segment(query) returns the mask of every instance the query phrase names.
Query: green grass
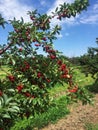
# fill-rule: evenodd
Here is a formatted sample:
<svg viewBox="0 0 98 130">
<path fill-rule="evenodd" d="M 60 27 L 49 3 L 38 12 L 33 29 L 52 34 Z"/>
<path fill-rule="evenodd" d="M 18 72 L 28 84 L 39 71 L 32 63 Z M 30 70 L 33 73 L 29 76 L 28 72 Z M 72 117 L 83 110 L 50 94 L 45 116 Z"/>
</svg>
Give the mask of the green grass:
<svg viewBox="0 0 98 130">
<path fill-rule="evenodd" d="M 64 85 L 62 85 L 58 83 L 57 85 L 56 83 L 56 86 L 52 88 L 51 88 L 48 90 L 50 94 L 50 96 L 51 96 L 55 98 L 55 97 L 59 97 L 61 95 L 65 93 L 68 86 L 65 82 Z"/>
<path fill-rule="evenodd" d="M 84 73 L 81 72 L 81 67 L 74 69 L 73 72 L 73 77 L 76 83 L 80 85 L 78 86 L 85 86 L 89 84 L 89 85 L 93 83 L 94 83 L 95 80 L 92 78 L 90 74 L 86 77 Z"/>
<path fill-rule="evenodd" d="M 98 130 L 98 124 L 94 124 L 96 125 L 89 123 L 88 122 L 85 126 L 86 130 Z"/>
</svg>

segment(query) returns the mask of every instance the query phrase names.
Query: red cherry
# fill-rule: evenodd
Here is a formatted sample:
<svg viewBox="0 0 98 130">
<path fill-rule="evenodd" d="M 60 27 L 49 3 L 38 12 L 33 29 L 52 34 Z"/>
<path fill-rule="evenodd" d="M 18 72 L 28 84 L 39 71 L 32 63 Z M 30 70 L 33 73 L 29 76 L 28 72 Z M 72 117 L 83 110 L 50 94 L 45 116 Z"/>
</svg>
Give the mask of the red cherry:
<svg viewBox="0 0 98 130">
<path fill-rule="evenodd" d="M 30 16 L 30 17 L 31 20 L 35 20 L 35 17 L 34 16 Z"/>
<path fill-rule="evenodd" d="M 47 40 L 46 37 L 43 37 L 42 40 L 45 41 Z"/>
<path fill-rule="evenodd" d="M 21 48 L 19 48 L 19 50 L 21 53 L 23 49 Z"/>
<path fill-rule="evenodd" d="M 31 94 L 28 92 L 24 92 L 23 94 L 27 97 L 31 97 Z"/>
<path fill-rule="evenodd" d="M 51 81 L 50 79 L 46 79 L 49 84 Z"/>
<path fill-rule="evenodd" d="M 1 128 L 0 128 L 0 130 L 5 130 Z"/>
<path fill-rule="evenodd" d="M 78 87 L 76 86 L 72 89 L 68 91 L 74 93 L 78 91 Z"/>
<path fill-rule="evenodd" d="M 13 75 L 9 75 L 8 77 L 11 82 L 14 82 L 15 81 L 15 77 Z"/>
<path fill-rule="evenodd" d="M 56 59 L 56 56 L 52 55 L 50 55 L 51 60 L 52 59 Z"/>
<path fill-rule="evenodd" d="M 64 71 L 66 67 L 65 63 L 64 65 L 63 63 L 60 68 L 61 68 L 61 71 Z"/>
<path fill-rule="evenodd" d="M 69 90 L 69 92 L 74 93 L 78 91 L 75 89 L 71 89 L 73 90 Z"/>
<path fill-rule="evenodd" d="M 44 47 L 47 49 L 51 48 L 47 45 L 47 46 Z"/>
<path fill-rule="evenodd" d="M 62 76 L 61 74 L 61 78 L 67 78 L 67 77 L 64 73 Z"/>
<path fill-rule="evenodd" d="M 58 65 L 62 65 L 62 61 L 60 60 L 58 60 L 57 63 Z"/>
<path fill-rule="evenodd" d="M 52 49 L 53 50 L 49 50 L 46 52 L 51 53 L 56 52 L 56 51 Z"/>
<path fill-rule="evenodd" d="M 36 42 L 38 40 L 34 39 L 33 38 L 33 42 Z"/>
<path fill-rule="evenodd" d="M 26 64 L 25 68 L 27 71 L 30 67 L 30 65 L 28 64 Z"/>
<path fill-rule="evenodd" d="M 63 71 L 63 74 L 67 75 L 68 73 L 68 69 L 65 68 Z M 71 78 L 71 75 L 70 76 Z"/>
<path fill-rule="evenodd" d="M 34 99 L 36 97 L 33 95 L 30 97 Z"/>
<path fill-rule="evenodd" d="M 36 47 L 41 46 L 40 44 L 35 44 Z"/>
<path fill-rule="evenodd" d="M 17 92 L 21 92 L 23 88 L 23 85 L 18 85 L 16 89 L 19 91 Z"/>
<path fill-rule="evenodd" d="M 38 72 L 37 76 L 39 79 L 42 75 L 42 73 Z"/>
<path fill-rule="evenodd" d="M 0 89 L 0 96 L 4 95 L 3 94 L 3 93 Z"/>
<path fill-rule="evenodd" d="M 50 47 L 48 46 L 43 47 L 45 48 L 45 49 L 47 53 Z"/>
</svg>

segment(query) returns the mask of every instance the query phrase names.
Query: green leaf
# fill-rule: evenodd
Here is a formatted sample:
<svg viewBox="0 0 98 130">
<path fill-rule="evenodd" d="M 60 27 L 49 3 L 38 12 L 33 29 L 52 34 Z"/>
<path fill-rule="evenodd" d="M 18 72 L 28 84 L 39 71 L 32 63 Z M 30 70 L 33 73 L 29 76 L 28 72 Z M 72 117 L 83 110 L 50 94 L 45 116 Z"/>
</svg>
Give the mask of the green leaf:
<svg viewBox="0 0 98 130">
<path fill-rule="evenodd" d="M 9 92 L 15 92 L 15 90 L 13 89 L 8 89 Z"/>
<path fill-rule="evenodd" d="M 6 103 L 7 106 L 10 102 L 10 100 L 11 102 L 13 98 L 8 98 L 5 103 Z"/>
<path fill-rule="evenodd" d="M 20 111 L 20 108 L 17 106 L 13 106 L 12 108 L 18 111 Z"/>
<path fill-rule="evenodd" d="M 58 6 L 55 10 L 56 13 L 58 10 Z"/>
<path fill-rule="evenodd" d="M 12 113 L 13 112 L 17 113 L 19 111 L 13 108 L 8 108 L 7 111 Z"/>
<path fill-rule="evenodd" d="M 37 99 L 34 99 L 33 102 L 34 105 L 38 104 L 37 103 Z"/>
<path fill-rule="evenodd" d="M 9 114 L 5 114 L 4 113 L 3 118 L 11 119 L 11 116 Z"/>
</svg>

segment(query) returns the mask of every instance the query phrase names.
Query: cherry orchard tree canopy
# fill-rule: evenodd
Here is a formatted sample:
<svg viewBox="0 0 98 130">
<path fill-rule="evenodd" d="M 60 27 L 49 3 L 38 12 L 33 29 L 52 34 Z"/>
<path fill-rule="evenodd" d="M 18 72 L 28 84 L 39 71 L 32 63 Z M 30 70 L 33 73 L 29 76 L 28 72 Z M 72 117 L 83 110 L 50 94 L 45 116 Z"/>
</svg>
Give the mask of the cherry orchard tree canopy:
<svg viewBox="0 0 98 130">
<path fill-rule="evenodd" d="M 45 65 L 48 61 L 53 64 L 58 63 L 59 59 L 59 51 L 53 49 L 53 40 L 57 39 L 56 38 L 56 34 L 58 33 L 59 35 L 60 28 L 57 24 L 54 28 L 50 29 L 50 25 L 51 19 L 55 17 L 60 20 L 63 18 L 69 18 L 72 16 L 74 16 L 75 17 L 77 13 L 79 13 L 83 10 L 87 8 L 88 4 L 88 1 L 86 0 L 76 0 L 75 2 L 71 4 L 67 4 L 65 3 L 58 8 L 58 6 L 55 10 L 55 12 L 53 12 L 51 16 L 49 16 L 46 14 L 40 15 L 42 14 L 37 13 L 37 10 L 30 12 L 28 12 L 32 21 L 33 22 L 28 23 L 24 23 L 24 22 L 23 18 L 20 22 L 20 20 L 17 21 L 14 17 L 14 20 L 10 21 L 14 29 L 14 31 L 10 32 L 8 38 L 8 45 L 3 48 L 0 50 L 0 54 L 3 54 L 5 58 L 9 59 L 8 60 L 8 63 L 12 63 L 13 67 L 13 72 L 15 72 L 15 70 L 23 71 L 23 72 L 30 68 L 30 62 L 29 64 L 26 60 L 25 62 L 25 66 L 20 66 L 18 63 L 20 59 L 25 58 L 23 59 L 28 58 L 28 60 L 31 56 L 34 60 L 35 57 L 35 63 L 30 61 L 32 64 L 38 64 L 39 67 L 37 68 L 35 67 L 31 69 L 35 69 L 35 68 L 40 71 L 42 67 L 43 65 L 43 60 L 41 60 L 45 57 L 43 55 L 39 55 L 38 52 L 39 48 L 42 47 L 44 52 L 47 54 L 47 58 L 51 59 L 47 61 L 45 61 Z M 71 78 L 72 76 L 69 75 L 69 69 L 66 69 L 65 65 L 63 65 L 63 61 L 60 65 L 61 68 L 63 66 L 64 69 L 62 71 L 64 72 L 60 73 L 62 78 L 68 78 L 70 86 L 71 86 L 72 83 Z M 53 80 L 52 85 L 59 81 L 58 75 L 59 77 L 61 76 L 57 74 L 57 78 L 55 75 L 56 75 L 56 71 L 51 78 L 49 80 Z M 44 77 L 42 73 L 43 72 L 37 72 L 35 75 L 36 75 L 39 73 L 40 73 L 41 76 L 39 77 Z M 53 69 L 53 71 L 56 70 L 58 66 L 55 66 L 55 69 Z M 50 76 L 52 72 L 50 70 Z M 4 53 L 6 50 L 7 54 L 5 52 L 5 55 Z M 47 65 L 50 65 L 49 67 L 52 65 L 49 64 Z M 58 72 L 60 69 L 60 68 L 59 67 Z M 48 76 L 46 76 L 47 78 L 48 79 Z M 22 61 L 21 61 L 22 63 L 24 62 Z M 40 62 L 40 67 L 39 65 Z M 36 60 L 37 58 L 37 62 Z M 42 66 L 41 65 L 42 62 Z M 54 77 L 54 81 L 53 79 Z"/>
<path fill-rule="evenodd" d="M 63 18 L 67 18 L 65 17 L 70 18 L 72 16 L 74 16 L 75 18 L 76 14 L 81 13 L 82 10 L 86 10 L 88 5 L 89 5 L 89 1 L 87 0 L 75 0 L 75 2 L 71 4 L 65 3 L 62 5 L 61 4 L 59 9 L 58 6 L 55 10 L 55 12 L 51 12 L 54 14 L 51 16 L 47 16 L 46 14 L 41 16 L 39 13 L 39 17 L 36 17 L 37 11 L 35 11 L 29 12 L 30 15 L 32 20 L 35 22 L 33 22 L 34 26 L 36 22 L 37 25 L 38 23 L 37 27 L 44 30 L 47 29 L 45 30 L 49 29 L 49 20 L 54 17 L 58 17 L 56 18 L 60 20 Z M 1 24 L 4 28 L 4 24 L 6 23 L 4 19 L 3 19 L 1 15 L 0 16 L 0 26 Z M 2 49 L 4 50 L 0 50 L 0 55 L 8 49 L 6 48 L 10 48 L 8 46 L 12 45 L 11 44 L 11 43 L 6 47 Z M 56 32 L 56 31 L 57 30 L 53 31 Z"/>
<path fill-rule="evenodd" d="M 6 60 L 6 64 L 10 69 L 10 71 L 5 73 L 7 75 L 5 79 L 0 80 L 0 97 L 3 97 L 3 95 L 7 95 L 8 98 L 12 96 L 14 101 L 12 101 L 11 99 L 12 104 L 14 102 L 14 104 L 9 107 L 14 107 L 11 112 L 7 113 L 7 107 L 2 105 L 3 112 L 2 112 L 0 117 L 2 124 L 2 126 L 5 126 L 5 116 L 4 113 L 8 114 L 6 117 L 9 117 L 11 121 L 12 121 L 14 117 L 19 117 L 23 118 L 24 116 L 29 117 L 30 115 L 34 115 L 34 113 L 41 113 L 48 109 L 48 108 L 50 104 L 50 97 L 48 91 L 49 88 L 54 87 L 57 83 L 61 83 L 62 85 L 65 81 L 68 84 L 70 91 L 68 92 L 73 93 L 83 93 L 82 90 L 79 90 L 78 86 L 74 83 L 72 74 L 69 67 L 65 62 L 65 61 L 61 59 L 59 51 L 54 49 L 53 44 L 53 40 L 57 39 L 56 38 L 56 34 L 58 33 L 59 34 L 61 28 L 57 25 L 55 27 L 51 28 L 50 27 L 51 20 L 55 17 L 60 20 L 62 20 L 62 18 L 70 18 L 71 16 L 75 17 L 77 13 L 79 13 L 83 10 L 87 8 L 88 4 L 88 0 L 76 0 L 74 3 L 70 4 L 66 4 L 60 5 L 60 8 L 56 8 L 55 13 L 54 11 L 50 17 L 46 14 L 40 15 L 42 14 L 37 13 L 37 10 L 28 13 L 32 22 L 25 23 L 23 19 L 19 20 L 14 19 L 14 20 L 9 21 L 13 28 L 13 31 L 9 33 L 8 39 L 8 42 L 6 46 L 1 46 L 0 53 L 1 57 Z M 40 47 L 44 50 L 43 51 L 48 55 L 46 57 L 42 54 L 38 54 L 38 51 Z M 89 101 L 88 97 L 86 98 L 83 97 L 83 101 Z M 1 64 L 0 69 L 4 70 Z M 17 107 L 12 106 L 16 103 Z M 14 109 L 18 107 L 18 109 L 13 111 L 13 109 Z M 4 21 L 0 23 L 3 25 Z M 1 17 L 2 21 L 4 19 Z"/>
<path fill-rule="evenodd" d="M 56 38 L 56 34 L 58 33 L 59 35 L 60 28 L 57 24 L 53 29 L 50 29 L 51 18 L 52 19 L 55 17 L 60 20 L 62 20 L 62 18 L 70 18 L 71 16 L 75 17 L 77 13 L 79 13 L 83 10 L 87 8 L 88 4 L 88 0 L 76 0 L 75 2 L 71 4 L 67 4 L 65 3 L 59 7 L 57 7 L 53 13 L 49 16 L 46 14 L 40 15 L 42 14 L 37 13 L 37 10 L 28 13 L 32 22 L 28 23 L 24 23 L 24 19 L 18 20 L 15 19 L 9 22 L 13 27 L 13 31 L 9 33 L 7 45 L 5 47 L 1 47 L 0 54 L 4 59 L 7 59 L 6 63 L 10 66 L 11 70 L 11 74 L 6 73 L 8 74 L 7 78 L 11 83 L 15 86 L 22 84 L 21 91 L 24 87 L 25 88 L 23 84 L 25 84 L 25 86 L 37 85 L 41 88 L 44 88 L 50 85 L 50 86 L 54 87 L 57 82 L 61 83 L 64 81 L 68 83 L 70 87 L 74 87 L 75 86 L 72 79 L 72 74 L 71 76 L 70 70 L 66 65 L 59 57 L 59 51 L 54 49 L 53 46 L 53 42 Z M 43 50 L 47 55 L 47 58 L 42 55 L 38 54 L 38 51 L 41 46 Z M 5 21 L 1 16 L 1 25 L 4 25 Z M 29 88 L 26 90 L 30 91 Z M 32 93 L 33 93 L 33 87 L 32 89 Z M 29 93 L 30 96 L 33 95 Z M 11 85 L 10 88 L 12 84 L 9 84 Z M 15 87 L 18 88 L 20 87 Z"/>
</svg>

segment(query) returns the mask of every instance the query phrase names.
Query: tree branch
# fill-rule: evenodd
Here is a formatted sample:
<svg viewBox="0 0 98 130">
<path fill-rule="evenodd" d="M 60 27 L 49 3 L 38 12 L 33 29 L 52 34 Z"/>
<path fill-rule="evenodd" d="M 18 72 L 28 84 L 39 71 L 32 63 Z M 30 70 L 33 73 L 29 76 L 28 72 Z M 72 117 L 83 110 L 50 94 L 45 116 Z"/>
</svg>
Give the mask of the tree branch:
<svg viewBox="0 0 98 130">
<path fill-rule="evenodd" d="M 9 45 L 6 45 L 6 47 L 0 50 L 0 55 L 4 53 L 5 51 L 9 49 L 12 43 L 9 43 Z"/>
</svg>

